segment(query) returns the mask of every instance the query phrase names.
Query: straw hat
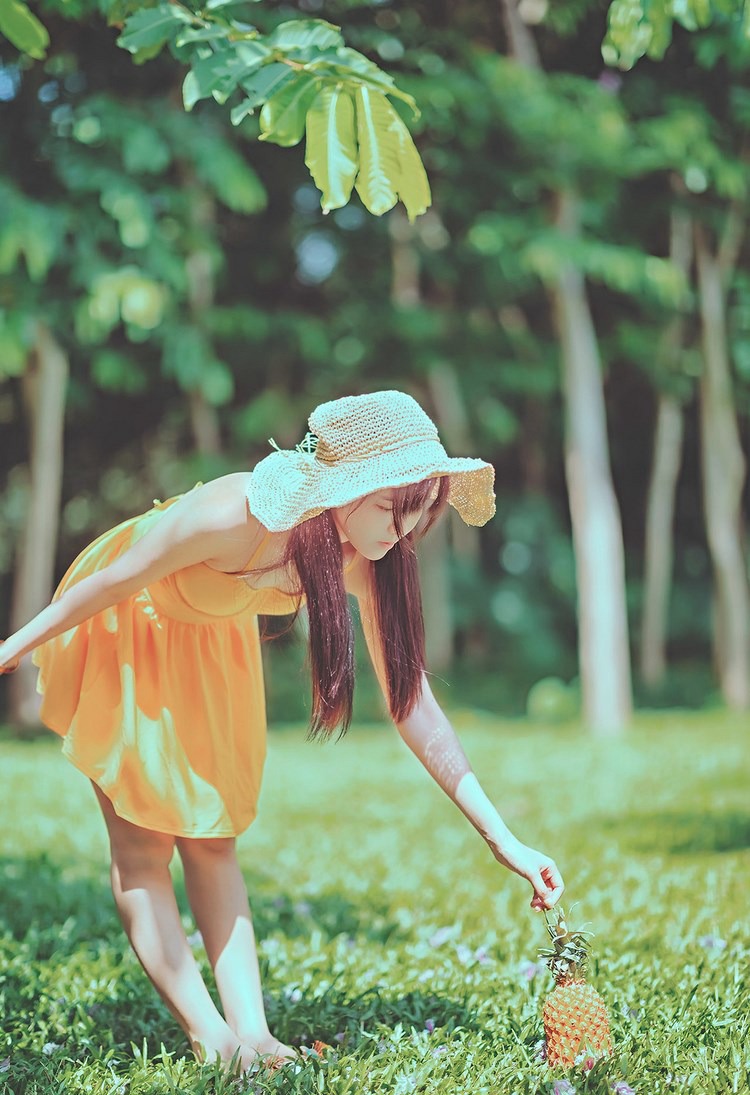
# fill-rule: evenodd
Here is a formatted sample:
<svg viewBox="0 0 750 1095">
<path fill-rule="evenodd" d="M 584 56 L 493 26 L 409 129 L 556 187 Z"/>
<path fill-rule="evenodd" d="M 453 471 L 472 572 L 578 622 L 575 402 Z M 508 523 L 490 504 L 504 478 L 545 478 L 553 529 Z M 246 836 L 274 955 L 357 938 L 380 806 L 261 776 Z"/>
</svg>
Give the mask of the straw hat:
<svg viewBox="0 0 750 1095">
<path fill-rule="evenodd" d="M 450 476 L 449 502 L 468 525 L 483 525 L 495 514 L 494 467 L 478 459 L 449 457 L 440 442 L 435 425 L 413 398 L 399 391 L 382 391 L 346 397 L 320 404 L 309 417 L 310 434 L 293 450 L 280 450 L 271 438 L 275 451 L 258 463 L 253 471 L 247 497 L 252 514 L 272 532 L 288 530 L 328 509 L 345 505 L 375 491 L 415 483 L 431 477 Z"/>
</svg>

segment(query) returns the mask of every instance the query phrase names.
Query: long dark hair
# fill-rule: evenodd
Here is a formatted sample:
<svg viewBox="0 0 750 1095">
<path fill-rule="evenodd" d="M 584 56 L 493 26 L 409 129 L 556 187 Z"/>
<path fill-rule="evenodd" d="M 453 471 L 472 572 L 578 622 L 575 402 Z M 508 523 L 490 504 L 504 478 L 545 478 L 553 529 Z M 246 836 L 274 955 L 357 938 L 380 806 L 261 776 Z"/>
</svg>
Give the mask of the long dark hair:
<svg viewBox="0 0 750 1095">
<path fill-rule="evenodd" d="M 306 598 L 309 627 L 309 658 L 312 680 L 312 708 L 309 738 L 329 738 L 338 726 L 342 736 L 351 724 L 354 684 L 354 628 L 343 578 L 343 557 L 340 539 L 332 515 L 327 511 L 296 526 L 289 535 L 282 563 L 299 576 L 300 591 Z M 425 659 L 424 625 L 415 543 L 434 523 L 447 505 L 449 478 L 439 477 L 393 489 L 393 524 L 399 539 L 383 558 L 370 564 L 370 595 L 381 640 L 390 712 L 394 721 L 401 721 L 412 711 L 420 695 Z M 416 528 L 406 536 L 402 536 L 403 522 L 408 516 L 423 508 L 434 491 L 435 496 Z"/>
</svg>

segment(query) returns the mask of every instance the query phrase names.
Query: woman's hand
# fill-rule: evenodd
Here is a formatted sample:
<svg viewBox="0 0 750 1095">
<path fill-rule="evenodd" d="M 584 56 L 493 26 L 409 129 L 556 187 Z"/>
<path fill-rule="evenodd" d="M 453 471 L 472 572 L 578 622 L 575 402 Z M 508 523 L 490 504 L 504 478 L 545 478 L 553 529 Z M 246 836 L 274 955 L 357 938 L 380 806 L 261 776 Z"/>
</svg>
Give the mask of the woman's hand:
<svg viewBox="0 0 750 1095">
<path fill-rule="evenodd" d="M 16 670 L 20 663 L 20 658 L 17 658 L 6 663 L 3 662 L 2 650 L 0 649 L 0 675 L 10 673 Z M 4 645 L 4 640 L 0 640 L 0 648 Z"/>
<path fill-rule="evenodd" d="M 523 844 L 511 835 L 500 844 L 488 839 L 488 843 L 497 861 L 530 882 L 534 890 L 534 895 L 530 903 L 532 908 L 539 910 L 551 909 L 559 900 L 564 890 L 564 884 L 558 868 L 551 858 Z"/>
</svg>

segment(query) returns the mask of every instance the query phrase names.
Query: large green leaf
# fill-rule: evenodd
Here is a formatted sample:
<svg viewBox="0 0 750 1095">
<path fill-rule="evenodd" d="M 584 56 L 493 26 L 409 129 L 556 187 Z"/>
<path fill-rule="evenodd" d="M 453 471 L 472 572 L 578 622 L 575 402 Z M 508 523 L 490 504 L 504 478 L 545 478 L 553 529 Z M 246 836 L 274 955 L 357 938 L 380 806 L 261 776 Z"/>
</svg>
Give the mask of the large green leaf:
<svg viewBox="0 0 750 1095">
<path fill-rule="evenodd" d="M 360 166 L 356 181 L 356 190 L 368 210 L 378 216 L 390 210 L 398 201 L 398 184 L 400 176 L 399 143 L 391 123 L 392 108 L 383 94 L 366 87 L 358 87 L 356 94 L 357 135 L 360 155 Z"/>
<path fill-rule="evenodd" d="M 126 20 L 124 29 L 118 40 L 118 45 L 132 53 L 136 53 L 142 49 L 163 44 L 173 37 L 178 27 L 186 23 L 192 23 L 194 18 L 188 10 L 177 4 L 165 3 L 152 8 L 140 10 Z"/>
<path fill-rule="evenodd" d="M 296 145 L 304 135 L 307 112 L 319 89 L 319 81 L 306 73 L 301 73 L 265 102 L 260 114 L 260 140 L 266 140 L 284 147 Z"/>
<path fill-rule="evenodd" d="M 35 59 L 43 59 L 49 44 L 49 36 L 47 30 L 26 5 L 18 0 L 0 0 L 0 34 L 4 35 L 16 48 Z"/>
<path fill-rule="evenodd" d="M 398 195 L 406 209 L 409 220 L 413 222 L 416 217 L 424 213 L 431 204 L 431 195 L 429 183 L 424 167 L 408 128 L 390 103 L 386 99 L 383 114 L 390 117 L 389 130 L 395 138 L 398 148 L 399 171 L 397 185 Z"/>
<path fill-rule="evenodd" d="M 419 113 L 414 98 L 397 87 L 392 77 L 361 53 L 349 47 L 324 50 L 308 64 L 307 68 L 312 71 L 320 70 L 328 75 L 353 84 L 365 83 L 374 89 L 383 91 L 402 100 L 409 105 L 417 116 Z"/>
<path fill-rule="evenodd" d="M 348 91 L 340 86 L 327 86 L 319 92 L 307 113 L 306 126 L 306 164 L 321 193 L 321 207 L 326 211 L 344 206 L 349 200 L 357 171 L 357 152 L 354 104 Z"/>
<path fill-rule="evenodd" d="M 295 19 L 278 25 L 266 41 L 272 47 L 284 50 L 291 49 L 304 49 L 311 46 L 323 49 L 343 45 L 343 39 L 338 27 L 323 20 L 309 19 Z"/>
</svg>

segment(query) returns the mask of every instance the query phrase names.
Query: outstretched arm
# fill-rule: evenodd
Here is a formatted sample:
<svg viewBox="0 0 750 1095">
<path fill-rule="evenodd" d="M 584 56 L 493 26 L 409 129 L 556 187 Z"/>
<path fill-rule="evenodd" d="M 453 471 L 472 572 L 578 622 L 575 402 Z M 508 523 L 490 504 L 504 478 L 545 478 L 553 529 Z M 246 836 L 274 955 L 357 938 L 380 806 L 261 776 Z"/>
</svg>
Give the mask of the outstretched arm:
<svg viewBox="0 0 750 1095">
<path fill-rule="evenodd" d="M 218 560 L 239 538 L 248 543 L 248 520 L 244 493 L 234 484 L 218 480 L 185 495 L 162 514 L 152 529 L 107 567 L 86 577 L 71 587 L 0 645 L 0 673 L 12 671 L 23 655 L 50 639 L 135 594 L 152 582 L 178 570 L 202 561 Z"/>
<path fill-rule="evenodd" d="M 464 814 L 485 840 L 498 862 L 529 881 L 534 891 L 531 906 L 536 909 L 546 909 L 555 906 L 564 889 L 560 872 L 551 858 L 525 845 L 515 837 L 483 790 L 450 723 L 432 693 L 427 678 L 423 675 L 420 699 L 411 714 L 397 725 L 400 735 L 435 781 Z M 361 582 L 352 590 L 358 597 L 363 630 L 375 671 L 387 701 L 387 688 L 380 641 L 366 583 Z"/>
<path fill-rule="evenodd" d="M 419 702 L 411 714 L 397 726 L 401 736 L 426 769 L 482 836 L 498 862 L 529 881 L 534 891 L 531 906 L 537 909 L 552 908 L 563 892 L 562 879 L 553 859 L 527 846 L 515 837 L 485 793 L 470 766 L 460 742 L 449 721 L 432 694 L 427 678 L 423 676 L 422 690 Z"/>
</svg>

